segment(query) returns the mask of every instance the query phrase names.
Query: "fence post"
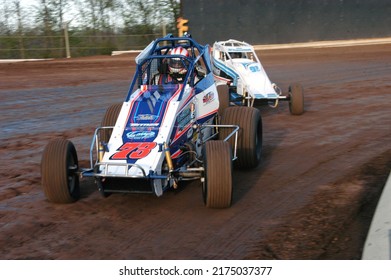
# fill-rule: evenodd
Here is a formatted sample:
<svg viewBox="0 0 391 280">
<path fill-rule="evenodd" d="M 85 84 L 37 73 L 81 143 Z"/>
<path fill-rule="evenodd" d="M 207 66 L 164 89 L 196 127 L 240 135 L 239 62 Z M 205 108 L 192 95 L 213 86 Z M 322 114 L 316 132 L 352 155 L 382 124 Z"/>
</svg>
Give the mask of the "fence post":
<svg viewBox="0 0 391 280">
<path fill-rule="evenodd" d="M 163 19 L 162 26 L 162 34 L 164 38 L 167 34 L 165 33 L 167 33 L 166 30 L 166 23 Z"/>
<path fill-rule="evenodd" d="M 66 56 L 67 58 L 71 58 L 70 47 L 69 43 L 68 28 L 68 23 L 66 22 L 63 23 L 64 33 L 65 44 L 66 52 Z"/>
<path fill-rule="evenodd" d="M 19 33 L 18 41 L 19 39 L 20 57 L 21 59 L 25 59 L 25 53 L 24 42 L 24 38 L 22 32 Z"/>
</svg>

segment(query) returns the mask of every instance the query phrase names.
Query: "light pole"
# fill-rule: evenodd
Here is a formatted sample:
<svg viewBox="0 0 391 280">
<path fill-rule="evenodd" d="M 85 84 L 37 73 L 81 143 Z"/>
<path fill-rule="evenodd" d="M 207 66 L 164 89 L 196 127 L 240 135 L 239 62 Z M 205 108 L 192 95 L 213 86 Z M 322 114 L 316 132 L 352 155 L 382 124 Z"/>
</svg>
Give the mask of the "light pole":
<svg viewBox="0 0 391 280">
<path fill-rule="evenodd" d="M 65 46 L 66 52 L 66 56 L 67 58 L 71 58 L 70 47 L 69 43 L 68 28 L 68 22 L 64 22 L 63 24 L 64 32 Z"/>
</svg>

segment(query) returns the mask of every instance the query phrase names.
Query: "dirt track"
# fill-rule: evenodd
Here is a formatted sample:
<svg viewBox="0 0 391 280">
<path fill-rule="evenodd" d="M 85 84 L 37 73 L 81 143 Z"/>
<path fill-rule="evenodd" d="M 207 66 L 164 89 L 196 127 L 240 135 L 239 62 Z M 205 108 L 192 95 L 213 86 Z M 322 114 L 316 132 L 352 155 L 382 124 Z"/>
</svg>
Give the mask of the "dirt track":
<svg viewBox="0 0 391 280">
<path fill-rule="evenodd" d="M 391 49 L 389 45 L 362 47 L 263 51 L 260 56 L 271 79 L 286 90 L 290 82 L 301 82 L 305 88 L 306 112 L 301 116 L 290 116 L 287 103 L 282 103 L 278 109 L 261 108 L 264 127 L 263 163 L 255 170 L 234 172 L 234 201 L 231 209 L 217 210 L 205 208 L 202 202 L 200 185 L 194 182 L 183 185 L 180 191 L 167 192 L 163 196 L 118 194 L 105 198 L 101 197 L 92 179 L 82 180 L 82 199 L 74 204 L 58 205 L 47 202 L 40 187 L 40 161 L 43 148 L 50 139 L 63 136 L 74 142 L 83 167 L 88 165 L 88 151 L 93 131 L 99 124 L 106 108 L 112 103 L 121 102 L 127 93 L 130 78 L 134 70 L 133 56 L 105 57 L 8 64 L 0 64 L 0 129 L 0 259 L 359 259 L 373 211 L 391 166 Z"/>
</svg>

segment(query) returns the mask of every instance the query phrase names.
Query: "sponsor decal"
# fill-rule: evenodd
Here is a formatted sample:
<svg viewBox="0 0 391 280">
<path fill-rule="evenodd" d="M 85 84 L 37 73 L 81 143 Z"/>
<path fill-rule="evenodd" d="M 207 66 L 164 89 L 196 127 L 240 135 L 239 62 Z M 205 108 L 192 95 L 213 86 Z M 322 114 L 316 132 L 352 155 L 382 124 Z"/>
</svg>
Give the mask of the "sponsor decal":
<svg viewBox="0 0 391 280">
<path fill-rule="evenodd" d="M 150 138 L 154 138 L 156 134 L 156 132 L 154 131 L 133 131 L 126 133 L 126 137 L 130 140 L 141 140 Z"/>
<path fill-rule="evenodd" d="M 214 93 L 212 92 L 208 92 L 210 93 L 205 94 L 203 98 L 203 103 L 204 105 L 208 104 L 214 100 Z"/>
<path fill-rule="evenodd" d="M 177 125 L 180 129 L 181 130 L 188 125 L 191 121 L 192 117 L 192 113 L 190 107 L 190 106 L 185 109 L 179 114 L 178 113 L 177 120 Z"/>
<path fill-rule="evenodd" d="M 152 121 L 156 119 L 157 119 L 158 116 L 157 115 L 147 114 L 140 114 L 136 116 L 136 120 L 141 121 Z"/>
<path fill-rule="evenodd" d="M 252 50 L 251 48 L 243 47 L 236 47 L 234 48 L 228 48 L 228 52 L 251 52 Z"/>
<path fill-rule="evenodd" d="M 133 127 L 155 127 L 159 126 L 159 123 L 130 123 L 130 126 Z"/>
</svg>

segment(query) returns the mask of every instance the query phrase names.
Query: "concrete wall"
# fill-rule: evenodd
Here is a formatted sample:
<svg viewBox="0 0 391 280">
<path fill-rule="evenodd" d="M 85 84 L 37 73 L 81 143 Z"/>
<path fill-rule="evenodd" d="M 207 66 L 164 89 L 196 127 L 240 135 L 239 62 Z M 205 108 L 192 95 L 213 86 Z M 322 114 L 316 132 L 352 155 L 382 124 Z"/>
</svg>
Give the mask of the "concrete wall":
<svg viewBox="0 0 391 280">
<path fill-rule="evenodd" d="M 315 41 L 345 39 L 391 37 L 391 0 L 253 0 L 182 0 L 183 17 L 189 20 L 189 31 L 198 42 L 211 44 L 217 40 L 235 39 L 247 41 L 252 44 L 268 44 Z"/>
</svg>

